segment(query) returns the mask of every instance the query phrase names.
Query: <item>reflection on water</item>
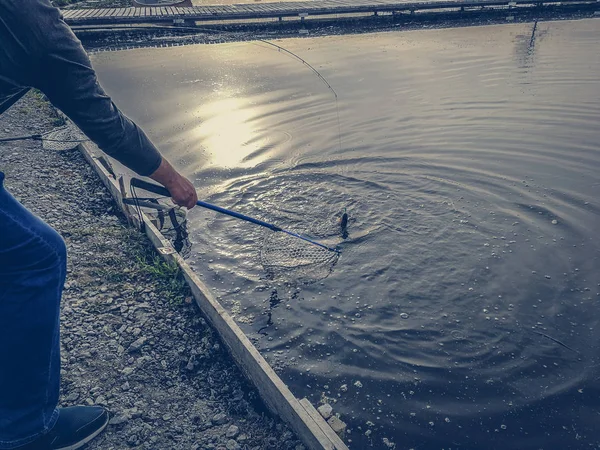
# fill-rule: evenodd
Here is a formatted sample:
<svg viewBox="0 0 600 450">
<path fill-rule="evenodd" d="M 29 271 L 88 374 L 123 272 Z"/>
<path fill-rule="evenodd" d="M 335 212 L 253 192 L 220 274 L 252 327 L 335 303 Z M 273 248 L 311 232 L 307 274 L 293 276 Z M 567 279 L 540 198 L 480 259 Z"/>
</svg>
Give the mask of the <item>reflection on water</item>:
<svg viewBox="0 0 600 450">
<path fill-rule="evenodd" d="M 260 139 L 256 139 L 257 132 L 253 129 L 251 121 L 252 117 L 252 110 L 235 98 L 228 98 L 201 105 L 197 113 L 201 122 L 193 138 L 203 143 L 208 148 L 219 149 L 210 154 L 210 159 L 213 164 L 220 167 L 233 167 L 240 166 L 248 158 L 252 164 L 250 156 L 261 149 L 262 143 Z"/>
<path fill-rule="evenodd" d="M 326 397 L 348 423 L 350 448 L 441 448 L 482 449 L 594 448 L 600 445 L 597 427 L 600 370 L 597 302 L 600 297 L 599 182 L 600 55 L 597 48 L 600 31 L 597 20 L 587 20 L 288 40 L 277 42 L 305 59 L 321 72 L 338 92 L 342 134 L 339 146 L 336 107 L 330 92 L 310 70 L 284 54 L 250 43 L 137 50 L 94 55 L 94 62 L 108 91 L 197 185 L 206 200 L 311 236 L 326 236 L 344 249 L 330 277 L 309 285 L 265 276 L 258 253 L 266 231 L 246 223 L 195 208 L 190 215 L 195 250 L 190 262 L 299 397 L 309 396 L 315 404 Z M 347 239 L 340 235 L 339 216 L 348 212 Z"/>
</svg>

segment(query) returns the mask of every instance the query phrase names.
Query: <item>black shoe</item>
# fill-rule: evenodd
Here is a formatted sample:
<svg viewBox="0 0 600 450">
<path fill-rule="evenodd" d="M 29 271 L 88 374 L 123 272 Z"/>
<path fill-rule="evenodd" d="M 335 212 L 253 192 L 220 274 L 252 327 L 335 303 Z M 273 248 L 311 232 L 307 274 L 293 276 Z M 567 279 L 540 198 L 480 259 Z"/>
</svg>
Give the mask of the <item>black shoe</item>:
<svg viewBox="0 0 600 450">
<path fill-rule="evenodd" d="M 90 441 L 107 427 L 109 420 L 108 412 L 105 408 L 94 406 L 76 406 L 72 407 L 59 408 L 59 416 L 55 425 L 49 432 L 30 444 L 20 447 L 15 450 L 75 450 L 80 448 Z"/>
</svg>

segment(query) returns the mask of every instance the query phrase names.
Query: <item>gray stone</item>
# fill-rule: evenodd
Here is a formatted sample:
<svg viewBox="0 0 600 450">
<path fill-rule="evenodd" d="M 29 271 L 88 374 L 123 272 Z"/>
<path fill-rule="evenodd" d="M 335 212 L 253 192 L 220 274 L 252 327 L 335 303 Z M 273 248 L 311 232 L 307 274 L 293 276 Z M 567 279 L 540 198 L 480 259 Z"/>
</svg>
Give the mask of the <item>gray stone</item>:
<svg viewBox="0 0 600 450">
<path fill-rule="evenodd" d="M 320 406 L 319 405 L 318 410 L 319 412 L 324 419 L 328 419 L 331 417 L 333 409 L 331 405 L 329 404 L 324 404 Z"/>
<path fill-rule="evenodd" d="M 240 450 L 241 448 L 240 446 L 235 440 L 231 439 L 227 442 L 226 446 L 227 450 Z"/>
<path fill-rule="evenodd" d="M 231 439 L 235 439 L 238 436 L 239 432 L 239 428 L 235 425 L 230 425 L 226 432 L 226 437 Z"/>
<path fill-rule="evenodd" d="M 327 421 L 327 422 L 333 430 L 335 432 L 340 436 L 343 436 L 345 432 L 346 428 L 346 424 L 340 419 L 336 416 L 331 416 Z"/>
<path fill-rule="evenodd" d="M 130 346 L 127 351 L 130 353 L 138 352 L 141 348 L 146 342 L 146 337 L 142 336 L 133 342 Z"/>
<path fill-rule="evenodd" d="M 126 376 L 132 374 L 134 372 L 135 368 L 133 367 L 127 367 L 122 370 L 122 374 Z"/>
<path fill-rule="evenodd" d="M 125 415 L 118 415 L 111 418 L 109 424 L 112 425 L 119 425 L 124 423 L 128 421 L 130 419 Z"/>
<path fill-rule="evenodd" d="M 71 392 L 64 400 L 67 402 L 74 402 L 79 399 L 79 394 L 75 392 Z"/>
<path fill-rule="evenodd" d="M 212 422 L 216 425 L 222 425 L 226 423 L 227 421 L 227 417 L 225 414 L 219 413 L 220 414 L 216 414 L 212 419 Z"/>
</svg>

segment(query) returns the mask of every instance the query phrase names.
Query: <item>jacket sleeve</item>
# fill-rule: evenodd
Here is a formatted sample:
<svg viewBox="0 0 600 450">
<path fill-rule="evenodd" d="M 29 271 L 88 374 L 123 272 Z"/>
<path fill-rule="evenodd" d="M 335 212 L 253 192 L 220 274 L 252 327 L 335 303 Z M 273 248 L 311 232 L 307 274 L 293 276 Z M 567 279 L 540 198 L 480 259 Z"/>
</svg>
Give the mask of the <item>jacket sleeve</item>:
<svg viewBox="0 0 600 450">
<path fill-rule="evenodd" d="M 102 150 L 139 174 L 145 176 L 149 175 L 157 169 L 162 160 L 160 153 L 142 130 L 119 110 L 99 84 L 94 70 L 87 54 L 79 41 L 69 27 L 63 20 L 59 10 L 51 5 L 49 0 L 17 0 L 22 12 L 19 22 L 23 24 L 27 33 L 25 44 L 31 46 L 34 57 L 32 85 L 42 91 L 54 105 L 60 109 Z"/>
</svg>

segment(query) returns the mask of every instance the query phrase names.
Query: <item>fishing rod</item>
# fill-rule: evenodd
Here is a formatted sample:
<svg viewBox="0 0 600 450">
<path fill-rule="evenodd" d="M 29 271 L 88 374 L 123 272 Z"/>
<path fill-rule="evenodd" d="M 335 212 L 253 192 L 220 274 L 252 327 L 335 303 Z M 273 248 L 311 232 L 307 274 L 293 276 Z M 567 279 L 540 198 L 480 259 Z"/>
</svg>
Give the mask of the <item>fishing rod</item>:
<svg viewBox="0 0 600 450">
<path fill-rule="evenodd" d="M 270 223 L 233 211 L 206 202 L 198 200 L 195 205 L 208 209 L 261 226 L 269 229 L 275 232 L 281 232 L 291 236 L 305 241 L 329 251 L 337 254 L 341 253 L 339 249 L 328 246 L 301 235 L 284 229 L 280 227 Z M 138 188 L 160 195 L 167 197 L 171 197 L 170 192 L 165 188 L 156 184 L 152 183 L 136 178 L 131 178 L 130 183 L 132 188 Z M 134 198 L 130 199 L 127 198 L 122 201 L 127 204 L 140 205 L 139 200 Z"/>
</svg>

